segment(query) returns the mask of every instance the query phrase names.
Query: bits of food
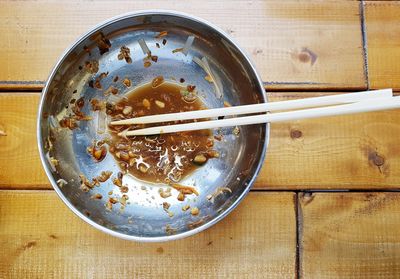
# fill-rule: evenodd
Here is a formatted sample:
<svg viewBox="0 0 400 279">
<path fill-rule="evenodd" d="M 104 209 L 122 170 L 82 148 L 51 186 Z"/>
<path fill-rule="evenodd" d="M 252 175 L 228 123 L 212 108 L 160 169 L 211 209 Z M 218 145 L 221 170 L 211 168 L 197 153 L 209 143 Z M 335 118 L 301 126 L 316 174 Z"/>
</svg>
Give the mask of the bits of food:
<svg viewBox="0 0 400 279">
<path fill-rule="evenodd" d="M 90 61 L 85 61 L 85 66 L 84 64 L 85 70 L 89 73 L 94 74 L 98 72 L 99 68 L 99 64 L 97 60 L 92 60 Z"/>
<path fill-rule="evenodd" d="M 122 60 L 125 59 L 125 61 L 129 64 L 133 63 L 132 62 L 132 60 L 130 56 L 130 49 L 128 47 L 124 46 L 123 45 L 120 49 L 120 53 L 118 55 L 118 60 Z"/>
<path fill-rule="evenodd" d="M 187 85 L 187 88 L 188 92 L 193 92 L 195 90 L 196 86 L 192 85 Z"/>
<path fill-rule="evenodd" d="M 200 211 L 197 207 L 194 207 L 191 209 L 191 213 L 193 216 L 197 216 L 198 215 Z"/>
<path fill-rule="evenodd" d="M 172 195 L 171 192 L 171 188 L 167 188 L 165 191 L 163 188 L 160 188 L 158 192 L 159 192 L 159 195 L 163 198 L 167 198 L 171 196 Z"/>
<path fill-rule="evenodd" d="M 192 85 L 187 85 L 187 87 L 186 88 L 181 90 L 180 92 L 185 102 L 186 101 L 188 103 L 194 103 L 197 99 L 198 98 L 197 93 L 195 90 L 196 86 Z"/>
<path fill-rule="evenodd" d="M 127 78 L 126 77 L 123 81 L 123 84 L 127 87 L 131 87 L 131 81 Z"/>
<path fill-rule="evenodd" d="M 167 36 L 168 32 L 169 31 L 162 31 L 156 35 L 155 38 L 158 39 L 162 38 L 163 37 Z"/>
<path fill-rule="evenodd" d="M 106 208 L 111 211 L 113 207 L 113 203 L 114 204 L 118 203 L 118 200 L 112 197 L 110 197 L 106 205 Z"/>
<path fill-rule="evenodd" d="M 195 188 L 190 186 L 186 186 L 175 183 L 171 185 L 171 186 L 178 191 L 179 191 L 177 198 L 180 201 L 184 201 L 186 196 L 187 195 L 194 194 L 198 196 L 199 194 Z"/>
<path fill-rule="evenodd" d="M 155 88 L 161 85 L 164 81 L 164 77 L 162 76 L 158 76 L 152 80 L 152 84 L 151 82 L 153 88 Z"/>
<path fill-rule="evenodd" d="M 170 215 L 168 216 L 172 218 L 174 216 L 173 212 L 172 212 L 169 210 L 170 206 L 171 205 L 167 202 L 163 202 L 163 208 L 165 212 L 167 212 L 168 215 Z"/>
<path fill-rule="evenodd" d="M 124 186 L 120 187 L 121 194 L 122 193 L 126 193 L 130 190 L 129 189 L 127 186 Z"/>
<path fill-rule="evenodd" d="M 100 175 L 95 178 L 97 181 L 102 182 L 102 183 L 107 181 L 111 176 L 112 175 L 112 171 L 102 171 Z"/>
<path fill-rule="evenodd" d="M 185 186 L 180 184 L 174 183 L 171 186 L 175 189 L 185 194 L 195 194 L 197 197 L 199 194 L 198 192 L 194 187 L 190 186 Z"/>
<path fill-rule="evenodd" d="M 185 199 L 185 195 L 181 192 L 179 192 L 177 199 L 180 201 L 184 201 Z"/>
<path fill-rule="evenodd" d="M 182 207 L 182 211 L 188 211 L 186 210 L 190 209 L 190 205 L 186 205 Z"/>
<path fill-rule="evenodd" d="M 150 101 L 146 98 L 144 98 L 142 102 L 143 106 L 147 109 L 150 109 L 151 105 Z"/>
<path fill-rule="evenodd" d="M 157 62 L 158 60 L 158 56 L 154 55 L 150 55 L 152 56 L 150 57 L 153 62 Z"/>
<path fill-rule="evenodd" d="M 229 102 L 225 101 L 223 103 L 224 107 L 231 107 L 232 106 Z"/>
<path fill-rule="evenodd" d="M 78 127 L 78 125 L 75 119 L 76 118 L 70 117 L 64 117 L 63 119 L 59 121 L 59 125 L 63 128 L 70 128 L 68 129 L 72 130 Z"/>
<path fill-rule="evenodd" d="M 120 171 L 117 176 L 118 177 L 116 177 L 112 180 L 113 184 L 117 186 L 117 187 L 121 187 L 123 186 L 122 183 L 123 175 Z"/>
<path fill-rule="evenodd" d="M 147 173 L 148 169 L 146 166 L 142 165 L 140 165 L 139 168 L 140 172 L 145 173 Z"/>
<path fill-rule="evenodd" d="M 105 36 L 102 32 L 99 32 L 91 37 L 91 40 L 95 41 L 97 44 L 98 50 L 99 48 L 100 55 L 102 55 L 107 52 L 108 52 L 111 47 L 111 42 Z"/>
<path fill-rule="evenodd" d="M 89 54 L 89 56 L 91 56 L 91 52 L 90 48 L 85 45 L 84 45 L 83 49 L 85 49 L 83 50 Z"/>
<path fill-rule="evenodd" d="M 89 81 L 89 86 L 93 88 L 100 89 L 102 89 L 101 80 L 108 76 L 108 72 L 104 72 L 100 73 L 100 75 L 96 77 L 94 81 L 93 80 Z"/>
<path fill-rule="evenodd" d="M 213 82 L 213 80 L 211 76 L 210 75 L 206 75 L 208 76 L 205 76 L 205 80 L 211 83 Z"/>
<path fill-rule="evenodd" d="M 122 112 L 122 113 L 126 116 L 132 113 L 133 109 L 132 106 L 125 106 Z"/>
<path fill-rule="evenodd" d="M 99 193 L 97 193 L 93 195 L 92 198 L 95 199 L 102 199 L 102 195 Z"/>
<path fill-rule="evenodd" d="M 87 150 L 88 153 L 93 157 L 96 162 L 100 162 L 101 161 L 106 157 L 107 153 L 107 149 L 103 144 L 93 143 L 93 145 L 88 147 Z"/>
<path fill-rule="evenodd" d="M 166 210 L 170 208 L 170 204 L 167 202 L 163 202 L 163 209 Z"/>
<path fill-rule="evenodd" d="M 198 156 L 197 154 L 193 160 L 193 164 L 194 163 L 198 165 L 203 165 L 207 162 L 208 158 L 203 154 L 198 154 Z"/>
<path fill-rule="evenodd" d="M 119 201 L 124 207 L 129 199 L 129 196 L 125 194 L 123 194 Z"/>
<path fill-rule="evenodd" d="M 83 174 L 81 174 L 79 175 L 81 182 L 81 184 L 80 189 L 85 192 L 87 192 L 91 190 L 94 186 L 94 184 L 89 181 Z"/>
<path fill-rule="evenodd" d="M 207 140 L 206 146 L 209 148 L 213 147 L 214 146 L 214 142 L 211 138 Z"/>
<path fill-rule="evenodd" d="M 173 228 L 168 224 L 167 223 L 165 230 L 168 235 L 172 235 L 176 234 L 177 230 L 178 229 Z"/>
<path fill-rule="evenodd" d="M 62 179 L 58 179 L 56 183 L 57 183 L 57 185 L 61 188 L 65 185 L 69 184 L 68 183 L 66 180 Z"/>
<path fill-rule="evenodd" d="M 145 68 L 147 68 L 151 66 L 151 62 L 149 61 L 144 61 L 144 64 L 143 64 Z"/>
<path fill-rule="evenodd" d="M 155 104 L 160 108 L 165 108 L 165 103 L 161 101 L 157 100 L 155 100 Z"/>
<path fill-rule="evenodd" d="M 208 150 L 207 153 L 208 158 L 218 158 L 220 157 L 220 153 L 215 150 Z"/>
<path fill-rule="evenodd" d="M 181 48 L 177 48 L 173 50 L 172 49 L 172 53 L 182 52 L 184 49 L 182 46 Z"/>
<path fill-rule="evenodd" d="M 106 104 L 105 103 L 104 101 L 99 101 L 98 99 L 94 98 L 90 100 L 91 108 L 93 111 L 97 111 L 102 110 L 104 109 Z"/>
</svg>

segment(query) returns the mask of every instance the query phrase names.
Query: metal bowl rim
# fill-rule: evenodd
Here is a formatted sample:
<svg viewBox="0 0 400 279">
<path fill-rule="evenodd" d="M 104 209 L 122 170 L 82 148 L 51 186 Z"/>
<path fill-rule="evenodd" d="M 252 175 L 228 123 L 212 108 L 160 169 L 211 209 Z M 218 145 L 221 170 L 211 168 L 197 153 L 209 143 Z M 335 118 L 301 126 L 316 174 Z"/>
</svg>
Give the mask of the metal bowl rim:
<svg viewBox="0 0 400 279">
<path fill-rule="evenodd" d="M 157 9 L 159 10 L 139 10 L 134 12 L 130 12 L 113 17 L 96 25 L 82 35 L 64 51 L 53 68 L 43 88 L 39 104 L 37 119 L 37 140 L 40 159 L 46 174 L 52 186 L 59 197 L 70 210 L 87 223 L 99 230 L 116 237 L 127 240 L 142 242 L 162 242 L 180 239 L 191 236 L 204 230 L 214 225 L 228 215 L 242 200 L 248 193 L 260 171 L 266 156 L 266 152 L 269 141 L 270 128 L 269 124 L 265 124 L 265 138 L 261 156 L 254 174 L 245 189 L 237 199 L 231 204 L 227 210 L 210 221 L 194 229 L 173 235 L 150 237 L 133 236 L 114 231 L 95 222 L 82 213 L 76 208 L 70 202 L 63 194 L 59 188 L 50 170 L 45 162 L 46 160 L 42 146 L 42 136 L 40 127 L 44 101 L 50 84 L 58 70 L 69 54 L 83 41 L 97 31 L 106 26 L 125 19 L 139 16 L 154 15 L 160 15 L 175 16 L 191 20 L 205 25 L 214 30 L 236 47 L 251 68 L 260 88 L 264 88 L 263 82 L 259 76 L 254 65 L 245 51 L 224 31 L 206 20 L 186 13 L 169 10 Z M 268 100 L 264 89 L 261 93 L 265 102 Z"/>
</svg>

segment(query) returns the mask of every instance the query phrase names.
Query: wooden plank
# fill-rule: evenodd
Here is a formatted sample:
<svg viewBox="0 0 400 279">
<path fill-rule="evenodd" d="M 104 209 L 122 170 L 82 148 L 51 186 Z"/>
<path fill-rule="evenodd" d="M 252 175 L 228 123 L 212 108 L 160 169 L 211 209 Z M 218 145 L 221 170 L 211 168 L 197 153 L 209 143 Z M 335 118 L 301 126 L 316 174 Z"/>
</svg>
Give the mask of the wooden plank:
<svg viewBox="0 0 400 279">
<path fill-rule="evenodd" d="M 270 142 L 265 163 L 256 183 L 256 187 L 264 188 L 289 189 L 381 189 L 392 188 L 398 189 L 400 185 L 400 149 L 397 141 L 400 136 L 400 110 L 393 110 L 344 116 L 341 116 L 279 123 L 271 125 L 271 135 Z M 304 93 L 275 93 L 270 101 L 293 99 L 305 96 Z M 314 96 L 320 94 L 309 94 L 307 96 Z"/>
<path fill-rule="evenodd" d="M 371 88 L 385 88 L 390 87 L 399 90 L 400 86 L 400 1 L 368 1 L 364 3 L 365 7 L 365 12 L 366 30 L 368 46 L 368 58 L 369 80 Z"/>
<path fill-rule="evenodd" d="M 138 243 L 121 240 L 98 231 L 82 221 L 66 208 L 53 192 L 45 191 L 0 191 L 0 247 L 2 252 L 0 256 L 0 278 L 112 278 L 116 276 L 120 278 L 239 278 L 295 278 L 296 230 L 294 201 L 295 193 L 251 193 L 235 211 L 222 221 L 208 230 L 183 240 L 163 243 Z"/>
<path fill-rule="evenodd" d="M 6 93 L 0 95 L 0 135 L 0 152 L 0 187 L 8 187 L 8 185 L 13 188 L 25 188 L 29 187 L 36 188 L 49 188 L 49 183 L 40 162 L 36 139 L 36 119 L 39 100 L 40 95 L 33 93 Z"/>
<path fill-rule="evenodd" d="M 400 227 L 400 193 L 384 193 L 319 193 L 300 197 L 300 274 L 302 278 L 399 278 L 400 270 L 400 237 L 399 233 Z"/>
<path fill-rule="evenodd" d="M 200 3 L 194 0 L 183 1 L 103 1 L 99 2 L 83 1 L 70 2 L 48 1 L 44 2 L 30 1 L 10 1 L 2 0 L 1 4 L 0 17 L 0 32 L 2 36 L 0 43 L 0 60 L 4 63 L 0 69 L 0 88 L 5 89 L 15 87 L 31 89 L 37 89 L 47 77 L 51 68 L 63 51 L 80 35 L 99 22 L 116 15 L 141 9 L 173 9 L 194 14 L 204 18 L 219 26 L 232 35 L 245 50 L 250 54 L 269 89 L 321 88 L 319 89 L 366 88 L 363 65 L 362 44 L 358 2 L 341 2 L 339 6 L 336 1 L 319 1 L 315 0 L 303 2 L 295 1 L 265 1 L 261 0 L 251 1 L 240 0 L 236 1 L 219 1 L 207 0 Z"/>
<path fill-rule="evenodd" d="M 270 142 L 267 153 L 266 161 L 255 184 L 255 188 L 262 189 L 398 189 L 400 184 L 400 149 L 398 142 L 400 135 L 400 110 L 388 111 L 336 117 L 297 121 L 272 125 Z M 0 95 L 0 130 L 5 132 L 7 136 L 0 136 L 0 188 L 27 189 L 36 189 L 51 188 L 40 163 L 36 143 L 36 125 L 35 121 L 39 94 L 22 94 L 5 93 Z M 324 93 L 276 93 L 270 94 L 270 101 L 294 99 L 305 96 L 309 97 L 323 94 Z"/>
</svg>

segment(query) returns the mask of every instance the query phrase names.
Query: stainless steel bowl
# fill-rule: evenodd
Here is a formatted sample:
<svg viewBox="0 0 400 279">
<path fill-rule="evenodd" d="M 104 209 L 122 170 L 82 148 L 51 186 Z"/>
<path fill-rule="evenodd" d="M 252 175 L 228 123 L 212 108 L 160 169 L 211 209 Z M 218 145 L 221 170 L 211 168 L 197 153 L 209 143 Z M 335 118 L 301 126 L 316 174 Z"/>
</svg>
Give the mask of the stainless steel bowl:
<svg viewBox="0 0 400 279">
<path fill-rule="evenodd" d="M 57 194 L 72 211 L 89 224 L 111 235 L 130 240 L 153 242 L 177 239 L 192 235 L 205 229 L 216 223 L 233 210 L 248 192 L 256 177 L 264 160 L 268 139 L 269 125 L 254 125 L 240 127 L 240 133 L 235 135 L 232 128 L 222 129 L 224 140 L 216 143 L 215 149 L 221 153 L 221 158 L 212 160 L 179 183 L 186 185 L 195 185 L 200 192 L 200 196 L 187 198 L 185 202 L 200 208 L 200 215 L 194 216 L 181 210 L 183 203 L 176 200 L 176 193 L 167 199 L 162 199 L 158 193 L 159 186 L 141 182 L 132 177 L 125 181 L 130 187 L 128 194 L 130 203 L 121 213 L 116 205 L 111 212 L 105 209 L 105 200 L 90 199 L 92 194 L 80 191 L 79 173 L 89 178 L 96 176 L 103 170 L 112 170 L 115 174 L 120 170 L 110 153 L 101 163 L 94 163 L 86 151 L 93 139 L 101 139 L 103 136 L 96 133 L 96 116 L 86 105 L 83 111 L 95 119 L 90 121 L 81 121 L 79 128 L 72 131 L 56 127 L 58 119 L 72 98 L 84 97 L 86 101 L 93 97 L 104 99 L 103 92 L 89 87 L 87 82 L 96 75 L 79 69 L 87 60 L 97 60 L 99 64 L 99 72 L 110 72 L 102 81 L 103 88 L 108 88 L 114 76 L 129 77 L 135 87 L 151 80 L 156 76 L 162 75 L 168 79 L 183 77 L 187 83 L 196 85 L 203 101 L 209 108 L 222 107 L 224 99 L 233 105 L 253 104 L 266 101 L 262 82 L 249 59 L 239 47 L 222 30 L 203 20 L 189 15 L 170 11 L 143 11 L 124 15 L 109 20 L 97 26 L 78 39 L 62 56 L 54 68 L 44 88 L 39 108 L 37 133 L 40 156 L 47 175 Z M 154 55 L 158 55 L 158 62 L 147 68 L 142 67 L 144 55 L 138 43 L 138 39 L 144 39 Z M 100 31 L 109 39 L 112 45 L 109 51 L 101 55 L 93 39 Z M 194 59 L 206 57 L 210 67 L 218 82 L 210 83 L 204 79 L 206 72 L 196 63 Z M 128 64 L 117 59 L 121 45 L 129 46 L 133 62 Z M 182 47 L 190 35 L 196 36 L 187 56 L 181 53 L 171 53 L 174 49 Z M 155 34 L 162 31 L 168 31 L 167 44 L 158 49 L 155 45 Z M 109 191 L 119 192 L 109 179 L 104 185 L 95 189 L 106 198 Z M 233 193 L 223 192 L 210 202 L 206 197 L 216 191 L 220 187 L 229 187 Z M 170 210 L 176 214 L 171 219 L 161 207 L 164 200 L 171 204 Z M 60 162 L 55 170 L 49 161 L 49 157 L 53 157 Z M 51 132 L 54 137 L 53 148 L 49 150 L 48 138 Z M 223 94 L 223 98 L 217 98 L 215 83 Z M 129 91 L 120 84 L 119 88 L 121 96 Z M 85 50 L 85 46 L 91 48 L 91 55 Z M 69 183 L 62 186 L 60 178 Z"/>
</svg>

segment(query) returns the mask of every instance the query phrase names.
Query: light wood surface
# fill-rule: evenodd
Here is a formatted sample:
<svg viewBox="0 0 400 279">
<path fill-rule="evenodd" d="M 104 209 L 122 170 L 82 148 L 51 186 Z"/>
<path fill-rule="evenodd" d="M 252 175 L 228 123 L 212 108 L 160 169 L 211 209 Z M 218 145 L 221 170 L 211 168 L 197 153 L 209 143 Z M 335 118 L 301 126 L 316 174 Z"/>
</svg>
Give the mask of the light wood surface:
<svg viewBox="0 0 400 279">
<path fill-rule="evenodd" d="M 398 189 L 400 184 L 400 149 L 398 142 L 400 135 L 400 110 L 307 120 L 271 124 L 271 135 L 265 163 L 255 184 L 255 188 L 260 189 L 388 189 Z M 32 189 L 51 188 L 42 168 L 39 158 L 36 141 L 36 116 L 39 94 L 3 93 L 0 97 L 0 124 L 7 136 L 0 136 L 0 188 L 21 189 Z M 271 101 L 286 100 L 320 95 L 324 93 L 272 93 L 268 95 Z M 12 157 L 13 163 L 9 162 Z"/>
<path fill-rule="evenodd" d="M 149 278 L 295 278 L 296 229 L 294 199 L 295 193 L 251 193 L 235 211 L 217 225 L 200 234 L 183 240 L 156 244 L 138 243 L 121 240 L 98 231 L 75 216 L 58 198 L 53 191 L 0 191 L 0 278 Z"/>
<path fill-rule="evenodd" d="M 315 193 L 311 195 L 307 194 L 300 196 L 299 225 L 301 235 L 300 242 L 300 278 L 399 278 L 400 270 L 400 236 L 399 232 L 400 216 L 400 193 Z"/>
<path fill-rule="evenodd" d="M 366 30 L 368 45 L 368 59 L 369 79 L 371 88 L 393 87 L 396 91 L 400 89 L 400 1 L 368 1 L 364 3 L 365 9 Z"/>
<path fill-rule="evenodd" d="M 268 88 L 279 89 L 313 88 L 328 89 L 360 89 L 366 87 L 363 64 L 362 45 L 358 2 L 343 2 L 339 5 L 334 1 L 272 1 L 257 0 L 253 1 L 194 1 L 103 1 L 95 4 L 90 1 L 75 1 L 71 2 L 49 1 L 44 2 L 28 1 L 6 1 L 2 0 L 0 12 L 0 60 L 3 64 L 0 68 L 0 88 L 6 89 L 15 88 L 37 89 L 41 88 L 51 69 L 64 50 L 79 36 L 98 23 L 118 14 L 144 9 L 172 9 L 190 13 L 210 21 L 226 31 L 249 53 Z"/>
<path fill-rule="evenodd" d="M 48 186 L 42 186 L 49 183 L 46 177 L 42 166 L 40 162 L 36 139 L 36 118 L 39 100 L 40 95 L 35 93 L 0 93 L 0 133 L 2 132 L 3 136 L 0 135 L 0 188 L 30 188 L 34 189 L 41 188 L 48 188 Z"/>
</svg>

